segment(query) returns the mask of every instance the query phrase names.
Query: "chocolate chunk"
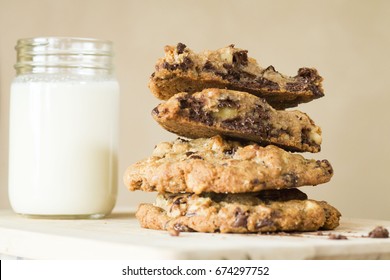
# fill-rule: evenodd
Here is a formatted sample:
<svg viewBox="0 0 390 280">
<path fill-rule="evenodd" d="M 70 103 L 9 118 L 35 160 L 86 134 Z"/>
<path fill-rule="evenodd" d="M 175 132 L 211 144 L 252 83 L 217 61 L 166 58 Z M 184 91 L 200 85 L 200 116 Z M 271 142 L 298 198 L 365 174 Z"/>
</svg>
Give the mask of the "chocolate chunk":
<svg viewBox="0 0 390 280">
<path fill-rule="evenodd" d="M 317 167 L 321 169 L 324 169 L 322 168 L 327 167 L 327 170 L 326 170 L 329 174 L 333 174 L 333 169 L 331 165 L 328 160 L 324 159 L 326 160 L 317 160 L 316 163 Z"/>
<path fill-rule="evenodd" d="M 218 101 L 218 108 L 239 108 L 240 106 L 239 102 L 233 100 L 229 98 L 225 98 L 227 99 L 219 100 Z"/>
<path fill-rule="evenodd" d="M 152 111 L 152 115 L 154 115 L 158 116 L 159 114 L 159 112 L 158 107 L 155 107 Z"/>
<path fill-rule="evenodd" d="M 214 123 L 214 119 L 211 113 L 203 111 L 204 103 L 204 101 L 194 98 L 189 94 L 182 98 L 178 99 L 180 109 L 182 110 L 181 114 L 185 114 L 190 120 L 198 121 L 205 124 L 210 126 Z"/>
<path fill-rule="evenodd" d="M 238 130 L 244 133 L 252 134 L 256 134 L 264 138 L 268 136 L 271 129 L 272 128 L 267 120 L 269 119 L 269 115 L 268 111 L 261 106 L 256 105 L 253 111 L 250 112 L 246 115 L 224 120 L 221 122 L 221 126 L 227 129 L 234 130 Z"/>
<path fill-rule="evenodd" d="M 223 63 L 223 65 L 222 66 L 226 69 L 228 70 L 233 68 L 233 65 L 227 63 Z"/>
<path fill-rule="evenodd" d="M 185 48 L 186 48 L 186 45 L 182 43 L 178 43 L 176 49 L 177 49 L 177 53 L 180 54 L 182 54 L 183 53 Z"/>
<path fill-rule="evenodd" d="M 340 234 L 329 234 L 328 237 L 329 235 L 328 239 L 335 240 L 345 240 L 349 239 L 345 236 Z"/>
<path fill-rule="evenodd" d="M 189 142 L 189 140 L 179 137 L 178 139 L 177 137 L 177 140 L 182 142 L 185 143 Z"/>
<path fill-rule="evenodd" d="M 229 156 L 233 156 L 237 150 L 237 147 L 233 147 L 235 148 L 224 150 L 223 152 L 224 154 Z"/>
<path fill-rule="evenodd" d="M 311 131 L 311 130 L 307 128 L 303 128 L 301 131 L 301 143 L 304 144 L 309 144 L 309 146 L 311 142 L 309 136 L 309 135 Z"/>
<path fill-rule="evenodd" d="M 298 71 L 298 77 L 302 77 L 306 81 L 308 82 L 321 80 L 322 79 L 318 74 L 318 73 L 315 69 L 309 68 L 300 68 Z"/>
<path fill-rule="evenodd" d="M 210 61 L 206 61 L 206 62 L 203 66 L 202 70 L 207 71 L 211 71 L 215 70 L 215 68 L 211 62 Z"/>
<path fill-rule="evenodd" d="M 248 211 L 243 212 L 241 208 L 237 207 L 235 210 L 235 220 L 232 226 L 235 227 L 245 227 L 247 226 L 247 222 L 248 216 L 249 215 Z"/>
<path fill-rule="evenodd" d="M 178 68 L 178 64 L 169 64 L 168 62 L 164 62 L 162 65 L 163 68 L 168 70 L 173 71 L 177 69 Z"/>
<path fill-rule="evenodd" d="M 190 156 L 189 157 L 189 158 L 194 159 L 202 159 L 204 158 L 199 155 L 194 154 Z"/>
<path fill-rule="evenodd" d="M 320 98 L 318 97 L 322 97 L 324 96 L 324 92 L 323 91 L 319 86 L 311 85 L 310 84 L 309 88 L 312 93 L 317 97 Z"/>
<path fill-rule="evenodd" d="M 389 238 L 389 231 L 385 228 L 381 226 L 377 226 L 370 232 L 369 233 L 368 237 L 373 238 Z"/>
<path fill-rule="evenodd" d="M 186 201 L 184 199 L 184 197 L 180 197 L 176 198 L 173 202 L 173 205 L 179 205 L 183 203 L 181 202 Z M 187 202 L 183 202 L 185 203 Z"/>
<path fill-rule="evenodd" d="M 258 87 L 263 88 L 267 88 L 269 90 L 276 90 L 274 91 L 280 90 L 280 88 L 278 84 L 274 82 L 264 78 L 265 77 L 259 77 L 255 79 L 255 81 Z"/>
<path fill-rule="evenodd" d="M 183 62 L 179 64 L 180 69 L 184 71 L 186 71 L 194 65 L 193 61 L 190 58 L 186 57 L 183 60 Z"/>
<path fill-rule="evenodd" d="M 299 190 L 295 188 L 290 188 L 292 189 L 269 190 L 264 190 L 258 193 L 257 197 L 262 200 L 267 201 L 280 201 L 282 202 L 292 200 L 305 200 L 308 198 L 306 194 Z"/>
<path fill-rule="evenodd" d="M 315 69 L 309 68 L 300 68 L 298 71 L 298 75 L 294 77 L 296 80 L 296 82 L 290 83 L 286 83 L 286 87 L 285 85 L 286 90 L 293 92 L 307 91 L 311 91 L 317 98 L 324 96 L 324 95 L 323 91 L 319 85 L 322 79 L 322 77 L 318 75 L 318 73 Z"/>
<path fill-rule="evenodd" d="M 250 182 L 251 185 L 256 185 L 260 184 L 260 180 L 256 178 L 254 180 L 253 178 Z"/>
<path fill-rule="evenodd" d="M 235 66 L 244 65 L 242 66 L 247 66 L 248 64 L 248 57 L 247 55 L 248 51 L 246 50 L 241 50 L 243 51 L 238 51 L 233 53 L 233 63 Z"/>
<path fill-rule="evenodd" d="M 256 229 L 260 229 L 264 227 L 270 227 L 274 225 L 274 222 L 268 218 L 265 218 L 256 222 L 255 227 Z"/>
<path fill-rule="evenodd" d="M 286 184 L 286 186 L 292 187 L 296 187 L 298 184 L 299 180 L 298 176 L 294 173 L 286 173 L 282 175 L 282 177 Z"/>
<path fill-rule="evenodd" d="M 168 70 L 173 71 L 177 69 L 179 69 L 183 71 L 186 71 L 194 65 L 193 61 L 190 58 L 186 57 L 183 60 L 183 62 L 179 64 L 180 63 L 169 64 L 168 62 L 164 62 L 162 65 L 163 68 Z"/>
</svg>

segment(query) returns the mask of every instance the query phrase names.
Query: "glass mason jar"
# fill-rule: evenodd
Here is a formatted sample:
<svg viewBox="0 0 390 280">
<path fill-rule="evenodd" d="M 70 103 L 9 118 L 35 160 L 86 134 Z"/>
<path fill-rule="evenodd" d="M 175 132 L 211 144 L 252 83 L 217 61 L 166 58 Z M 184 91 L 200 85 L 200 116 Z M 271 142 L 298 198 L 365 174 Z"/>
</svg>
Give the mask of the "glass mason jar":
<svg viewBox="0 0 390 280">
<path fill-rule="evenodd" d="M 42 37 L 18 40 L 16 48 L 17 53 L 16 76 L 11 86 L 10 107 L 9 170 L 9 197 L 12 208 L 17 213 L 35 217 L 60 218 L 101 218 L 110 213 L 115 205 L 117 193 L 117 155 L 119 104 L 119 85 L 113 74 L 113 47 L 111 41 L 78 38 Z"/>
</svg>

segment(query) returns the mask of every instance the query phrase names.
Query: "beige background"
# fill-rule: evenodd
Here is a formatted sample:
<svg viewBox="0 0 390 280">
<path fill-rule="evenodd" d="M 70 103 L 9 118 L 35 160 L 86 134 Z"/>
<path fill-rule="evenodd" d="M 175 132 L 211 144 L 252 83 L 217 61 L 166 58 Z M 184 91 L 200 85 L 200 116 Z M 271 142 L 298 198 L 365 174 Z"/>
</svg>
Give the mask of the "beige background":
<svg viewBox="0 0 390 280">
<path fill-rule="evenodd" d="M 197 51 L 218 48 L 233 43 L 238 47 L 248 49 L 251 56 L 256 58 L 263 66 L 274 65 L 279 72 L 294 75 L 300 66 L 316 67 L 325 79 L 324 84 L 326 96 L 309 104 L 301 105 L 299 109 L 309 114 L 323 130 L 322 153 L 308 156 L 320 159 L 325 158 L 330 160 L 335 170 L 335 175 L 329 184 L 303 188 L 313 198 L 326 200 L 338 207 L 345 217 L 390 219 L 390 101 L 390 1 L 190 1 L 70 0 L 66 1 L 58 0 L 0 0 L 0 209 L 9 207 L 7 196 L 8 115 L 9 87 L 14 74 L 13 64 L 15 60 L 14 44 L 18 38 L 40 36 L 60 36 L 93 37 L 111 40 L 115 42 L 117 74 L 122 89 L 121 102 L 120 147 L 119 162 L 120 178 L 127 165 L 148 156 L 157 142 L 174 139 L 173 135 L 162 130 L 150 117 L 150 111 L 159 102 L 148 92 L 147 83 L 157 58 L 163 55 L 163 45 L 182 42 Z M 129 193 L 120 181 L 117 207 L 134 206 L 142 201 L 151 200 L 155 194 Z"/>
</svg>

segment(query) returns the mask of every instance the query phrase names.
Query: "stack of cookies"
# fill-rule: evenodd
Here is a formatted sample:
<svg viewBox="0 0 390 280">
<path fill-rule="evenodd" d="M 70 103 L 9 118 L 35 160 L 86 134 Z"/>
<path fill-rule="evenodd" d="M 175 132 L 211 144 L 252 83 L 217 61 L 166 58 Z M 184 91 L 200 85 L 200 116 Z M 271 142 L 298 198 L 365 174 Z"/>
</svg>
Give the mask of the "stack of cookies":
<svg viewBox="0 0 390 280">
<path fill-rule="evenodd" d="M 179 233 L 183 231 L 247 233 L 285 231 L 311 231 L 336 228 L 339 224 L 340 212 L 324 201 L 311 200 L 296 187 L 327 183 L 334 173 L 328 160 L 307 159 L 296 152 L 319 152 L 321 145 L 321 130 L 306 114 L 296 110 L 284 110 L 323 96 L 322 79 L 314 68 L 300 68 L 296 76 L 292 77 L 280 74 L 271 66 L 262 69 L 253 58 L 248 57 L 247 51 L 230 46 L 213 51 L 195 53 L 184 44 L 179 43 L 175 46 L 165 46 L 165 57 L 157 60 L 156 71 L 152 74 L 149 86 L 154 96 L 166 101 L 153 109 L 152 116 L 163 128 L 180 136 L 176 141 L 157 144 L 151 156 L 132 165 L 125 171 L 124 182 L 130 190 L 158 191 L 155 204 L 140 204 L 136 216 L 142 227 Z"/>
</svg>

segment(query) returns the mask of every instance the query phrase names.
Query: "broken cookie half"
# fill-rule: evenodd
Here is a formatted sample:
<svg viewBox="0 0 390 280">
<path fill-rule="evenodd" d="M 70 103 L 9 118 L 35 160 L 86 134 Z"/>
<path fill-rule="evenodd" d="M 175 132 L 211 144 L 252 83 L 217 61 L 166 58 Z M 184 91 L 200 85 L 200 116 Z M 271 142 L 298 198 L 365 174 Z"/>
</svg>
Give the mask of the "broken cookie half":
<svg viewBox="0 0 390 280">
<path fill-rule="evenodd" d="M 253 141 L 263 145 L 274 144 L 289 151 L 302 152 L 320 152 L 322 139 L 320 127 L 316 126 L 312 120 L 306 114 L 296 110 L 292 111 L 276 110 L 269 105 L 265 100 L 248 93 L 224 89 L 213 88 L 192 94 L 188 93 L 178 93 L 165 102 L 156 107 L 152 112 L 154 119 L 165 129 L 178 135 L 189 138 L 203 138 L 221 135 L 247 141 Z"/>
<path fill-rule="evenodd" d="M 165 46 L 165 57 L 159 59 L 156 64 L 155 71 L 151 76 L 149 87 L 154 95 L 160 99 L 165 100 L 180 92 L 187 92 L 192 93 L 200 91 L 206 88 L 224 88 L 243 91 L 265 98 L 270 105 L 279 109 L 294 107 L 301 103 L 306 103 L 323 96 L 322 79 L 316 69 L 304 67 L 299 69 L 296 76 L 288 76 L 280 73 L 272 66 L 262 68 L 255 59 L 248 56 L 248 51 L 236 48 L 233 44 L 217 50 L 198 53 L 194 52 L 184 44 L 180 43 L 175 46 Z"/>
</svg>

